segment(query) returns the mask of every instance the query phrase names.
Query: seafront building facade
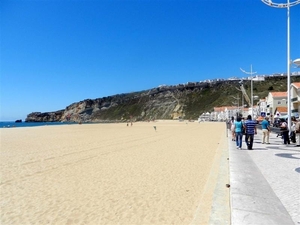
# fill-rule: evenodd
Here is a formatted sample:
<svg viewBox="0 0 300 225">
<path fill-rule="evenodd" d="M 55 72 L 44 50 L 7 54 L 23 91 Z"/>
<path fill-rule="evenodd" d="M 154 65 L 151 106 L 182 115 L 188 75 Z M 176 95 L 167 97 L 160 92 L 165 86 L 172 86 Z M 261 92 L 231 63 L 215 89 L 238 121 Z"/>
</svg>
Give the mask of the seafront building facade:
<svg viewBox="0 0 300 225">
<path fill-rule="evenodd" d="M 271 120 L 272 122 L 275 118 L 287 115 L 287 92 L 269 92 L 268 96 L 266 98 L 267 102 L 267 106 L 266 115 L 271 118 Z"/>
<path fill-rule="evenodd" d="M 240 115 L 245 118 L 249 115 L 252 115 L 252 109 L 253 111 L 253 119 L 260 119 L 261 117 L 268 116 L 271 122 L 273 122 L 275 118 L 286 116 L 288 114 L 287 105 L 287 92 L 269 92 L 268 97 L 267 95 L 264 99 L 260 99 L 257 103 L 253 108 L 248 108 L 233 106 L 226 106 L 214 107 L 213 113 L 207 112 L 200 115 L 198 121 L 224 121 L 230 119 L 232 116 L 236 118 L 237 115 Z M 299 118 L 300 106 L 300 82 L 296 82 L 291 84 L 291 91 L 290 89 L 291 97 L 291 116 L 296 116 L 294 117 Z"/>
<path fill-rule="evenodd" d="M 293 115 L 297 118 L 299 118 L 300 108 L 300 82 L 294 82 L 296 83 L 292 83 L 291 88 L 291 92 L 290 90 L 291 96 L 291 109 L 292 115 Z"/>
</svg>

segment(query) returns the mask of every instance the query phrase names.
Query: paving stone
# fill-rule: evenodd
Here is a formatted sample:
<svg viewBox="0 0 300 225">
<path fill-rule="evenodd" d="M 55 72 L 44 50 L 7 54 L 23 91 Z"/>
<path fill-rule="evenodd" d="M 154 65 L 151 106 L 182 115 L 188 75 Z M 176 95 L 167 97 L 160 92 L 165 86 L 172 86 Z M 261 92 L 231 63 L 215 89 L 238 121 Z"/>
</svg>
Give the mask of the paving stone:
<svg viewBox="0 0 300 225">
<path fill-rule="evenodd" d="M 282 144 L 282 139 L 274 133 L 270 134 L 270 144 L 261 144 L 262 131 L 258 129 L 258 135 L 255 135 L 254 141 L 253 150 L 237 150 L 234 142 L 229 142 L 230 174 L 230 184 L 231 212 L 232 224 L 240 225 L 249 224 L 273 224 L 275 225 L 300 224 L 300 148 L 296 147 L 292 144 L 288 146 Z M 231 140 L 231 136 L 227 137 Z"/>
</svg>

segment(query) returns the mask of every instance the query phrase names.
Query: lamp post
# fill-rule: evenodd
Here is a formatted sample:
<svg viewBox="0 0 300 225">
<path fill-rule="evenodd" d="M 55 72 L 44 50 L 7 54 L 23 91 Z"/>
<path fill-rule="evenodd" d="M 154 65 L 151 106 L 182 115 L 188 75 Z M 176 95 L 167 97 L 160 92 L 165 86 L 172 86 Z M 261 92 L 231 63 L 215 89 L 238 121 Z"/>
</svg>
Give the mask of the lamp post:
<svg viewBox="0 0 300 225">
<path fill-rule="evenodd" d="M 255 109 L 255 115 L 256 117 L 260 116 L 258 113 L 257 106 Z M 259 100 L 259 96 L 255 95 L 254 97 L 253 95 L 253 100 Z M 253 108 L 253 110 L 254 110 L 254 109 Z"/>
<path fill-rule="evenodd" d="M 244 102 L 243 91 L 240 89 L 236 87 L 237 90 L 241 92 L 242 106 L 241 105 L 242 109 L 242 117 L 244 117 L 244 107 L 248 105 L 245 105 Z"/>
<path fill-rule="evenodd" d="M 292 62 L 298 67 L 296 68 L 300 68 L 300 58 L 297 59 Z"/>
<path fill-rule="evenodd" d="M 290 85 L 291 81 L 290 80 L 290 68 L 291 64 L 290 55 L 290 12 L 290 7 L 294 6 L 300 3 L 300 0 L 297 0 L 293 2 L 290 2 L 290 0 L 287 0 L 287 3 L 273 3 L 272 0 L 261 0 L 263 3 L 271 7 L 278 8 L 287 8 L 287 95 L 288 117 L 288 123 L 289 129 L 291 126 L 291 102 Z"/>
<path fill-rule="evenodd" d="M 250 72 L 247 72 L 241 68 L 239 69 L 246 74 L 250 75 L 251 77 L 251 116 L 253 121 L 253 75 L 257 73 L 258 72 L 253 72 L 252 69 L 252 63 L 250 67 Z"/>
<path fill-rule="evenodd" d="M 238 101 L 236 102 L 231 102 L 236 105 L 237 103 L 237 109 L 235 115 L 236 113 L 236 117 L 238 117 L 239 111 L 240 110 L 239 107 L 239 102 L 240 98 L 238 94 L 237 97 L 231 96 L 233 98 Z"/>
</svg>

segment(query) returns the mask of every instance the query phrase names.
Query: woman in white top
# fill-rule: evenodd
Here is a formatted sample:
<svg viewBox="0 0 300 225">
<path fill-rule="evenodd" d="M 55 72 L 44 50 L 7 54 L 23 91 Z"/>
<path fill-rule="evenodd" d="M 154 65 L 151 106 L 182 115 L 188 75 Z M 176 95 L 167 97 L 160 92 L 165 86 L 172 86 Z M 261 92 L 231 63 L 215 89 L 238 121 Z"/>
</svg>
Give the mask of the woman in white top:
<svg viewBox="0 0 300 225">
<path fill-rule="evenodd" d="M 230 125 L 231 124 L 232 139 L 232 141 L 235 141 L 236 140 L 235 129 L 235 125 L 234 127 L 235 123 L 234 125 L 235 121 L 233 116 L 232 115 L 231 121 Z"/>
</svg>

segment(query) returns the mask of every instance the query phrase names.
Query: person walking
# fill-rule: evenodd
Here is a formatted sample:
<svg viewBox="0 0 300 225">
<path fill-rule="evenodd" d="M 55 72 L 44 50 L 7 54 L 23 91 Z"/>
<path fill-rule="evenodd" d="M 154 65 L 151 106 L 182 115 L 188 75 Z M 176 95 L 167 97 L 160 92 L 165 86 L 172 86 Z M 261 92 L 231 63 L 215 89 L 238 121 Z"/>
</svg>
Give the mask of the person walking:
<svg viewBox="0 0 300 225">
<path fill-rule="evenodd" d="M 235 133 L 235 129 L 234 125 L 235 121 L 233 116 L 232 115 L 230 123 L 230 127 L 232 134 L 232 141 L 235 141 L 236 140 Z"/>
<path fill-rule="evenodd" d="M 265 117 L 261 124 L 262 128 L 262 144 L 270 144 L 269 141 L 270 126 L 269 122 L 269 118 L 267 117 Z"/>
<path fill-rule="evenodd" d="M 290 136 L 290 140 L 292 143 L 296 143 L 296 134 L 295 129 L 297 121 L 295 117 L 293 115 L 291 118 L 291 123 L 292 123 L 291 127 Z"/>
<path fill-rule="evenodd" d="M 296 123 L 295 127 L 296 141 L 296 147 L 300 147 L 300 119 L 298 119 L 298 121 Z"/>
<path fill-rule="evenodd" d="M 288 126 L 288 122 L 287 124 L 286 120 L 284 120 L 281 125 L 280 127 L 280 131 L 281 130 L 284 142 L 285 145 L 290 144 L 289 131 Z"/>
<path fill-rule="evenodd" d="M 248 115 L 247 120 L 246 119 L 244 126 L 245 124 L 246 134 L 246 141 L 247 149 L 249 150 L 253 150 L 253 147 L 254 135 L 257 134 L 256 126 L 256 122 L 252 120 L 252 116 L 250 115 Z"/>
<path fill-rule="evenodd" d="M 237 120 L 234 122 L 235 130 L 236 143 L 237 149 L 242 149 L 242 139 L 243 135 L 242 131 L 243 129 L 243 122 L 241 121 L 241 117 L 237 117 Z"/>
<path fill-rule="evenodd" d="M 242 131 L 242 135 L 245 135 L 246 134 L 245 125 L 244 127 L 245 120 L 243 116 L 241 119 L 241 120 L 243 124 Z"/>
</svg>

